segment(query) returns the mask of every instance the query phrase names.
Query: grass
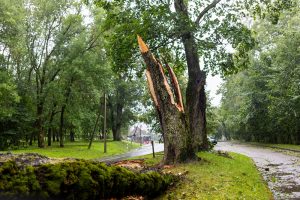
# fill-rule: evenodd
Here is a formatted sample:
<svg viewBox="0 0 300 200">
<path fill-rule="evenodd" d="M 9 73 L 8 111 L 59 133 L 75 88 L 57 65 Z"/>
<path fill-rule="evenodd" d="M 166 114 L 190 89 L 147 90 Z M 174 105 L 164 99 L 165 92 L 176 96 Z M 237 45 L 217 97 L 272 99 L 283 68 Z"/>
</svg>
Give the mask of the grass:
<svg viewBox="0 0 300 200">
<path fill-rule="evenodd" d="M 48 157 L 55 158 L 63 158 L 67 157 L 70 158 L 91 159 L 95 159 L 118 154 L 124 153 L 135 148 L 139 147 L 139 144 L 135 143 L 131 143 L 126 141 L 107 141 L 107 153 L 103 153 L 104 146 L 103 142 L 95 141 L 93 143 L 91 149 L 88 149 L 88 142 L 80 141 L 75 142 L 66 142 L 63 148 L 59 147 L 59 143 L 55 142 L 50 147 L 46 146 L 45 148 L 39 148 L 33 145 L 23 149 L 11 150 L 10 152 L 18 154 L 21 153 L 37 153 Z M 6 152 L 5 150 L 1 153 Z"/>
<path fill-rule="evenodd" d="M 186 177 L 163 195 L 157 199 L 184 199 L 207 200 L 231 200 L 245 199 L 266 200 L 273 199 L 272 195 L 266 184 L 250 158 L 236 153 L 230 153 L 231 158 L 224 157 L 213 153 L 202 152 L 198 155 L 202 158 L 201 161 L 178 165 L 170 169 L 165 169 L 176 173 L 188 171 Z M 163 155 L 159 155 L 154 159 L 151 158 L 151 154 L 144 157 L 138 157 L 141 158 L 145 158 L 147 163 L 150 164 L 158 163 L 162 156 Z"/>
<path fill-rule="evenodd" d="M 247 143 L 260 146 L 270 147 L 273 148 L 271 147 L 279 148 L 288 149 L 300 151 L 300 145 L 288 144 L 273 144 L 267 143 L 251 142 L 247 142 Z"/>
<path fill-rule="evenodd" d="M 246 142 L 249 144 L 260 146 L 264 147 L 269 148 L 278 152 L 280 152 L 287 155 L 292 156 L 300 157 L 300 145 L 286 144 L 272 144 L 266 143 L 250 142 Z"/>
<path fill-rule="evenodd" d="M 296 150 L 300 151 L 300 145 L 285 144 L 264 144 L 264 145 L 272 147 L 275 147 L 287 149 Z"/>
</svg>

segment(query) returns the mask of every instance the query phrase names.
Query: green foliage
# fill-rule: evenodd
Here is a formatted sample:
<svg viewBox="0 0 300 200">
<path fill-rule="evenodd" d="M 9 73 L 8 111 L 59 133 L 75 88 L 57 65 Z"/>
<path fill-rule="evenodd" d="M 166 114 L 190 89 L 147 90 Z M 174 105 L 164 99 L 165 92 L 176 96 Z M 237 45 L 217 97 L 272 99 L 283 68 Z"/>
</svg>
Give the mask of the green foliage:
<svg viewBox="0 0 300 200">
<path fill-rule="evenodd" d="M 1 106 L 0 115 L 0 120 L 11 117 L 14 113 L 16 109 L 16 105 L 20 100 L 20 98 L 18 94 L 17 93 L 16 86 L 13 81 L 10 74 L 5 70 L 1 69 L 0 70 L 0 108 Z"/>
<path fill-rule="evenodd" d="M 104 27 L 107 31 L 108 45 L 108 51 L 113 63 L 115 71 L 123 73 L 133 68 L 140 71 L 145 69 L 135 65 L 138 64 L 136 57 L 138 52 L 136 37 L 137 33 L 148 43 L 154 53 L 166 58 L 168 62 L 173 62 L 177 68 L 184 69 L 185 67 L 183 63 L 185 60 L 184 48 L 180 41 L 182 35 L 188 31 L 192 32 L 197 40 L 197 49 L 199 56 L 203 58 L 204 62 L 204 69 L 210 70 L 214 73 L 227 74 L 237 72 L 240 68 L 244 68 L 248 62 L 248 52 L 255 44 L 252 33 L 244 24 L 240 19 L 246 15 L 246 12 L 240 12 L 240 10 L 245 10 L 245 1 L 238 1 L 235 3 L 221 2 L 203 17 L 200 22 L 195 23 L 192 18 L 187 19 L 172 10 L 172 2 L 168 1 L 161 1 L 158 3 L 155 1 L 129 1 L 117 1 L 95 0 L 96 5 L 106 10 L 107 16 Z M 208 5 L 211 1 L 193 1 L 193 3 L 189 2 L 187 5 L 191 15 L 197 16 L 201 10 Z M 229 51 L 227 47 L 232 47 L 236 52 Z M 239 60 L 234 65 L 233 60 Z"/>
<path fill-rule="evenodd" d="M 167 189 L 167 187 L 176 179 L 170 175 L 163 175 L 157 172 L 135 173 L 127 169 L 116 166 L 107 166 L 102 163 L 80 160 L 82 161 L 67 162 L 55 164 L 47 164 L 35 167 L 27 166 L 23 167 L 17 166 L 15 162 L 11 161 L 6 162 L 0 166 L 0 189 L 2 197 L 16 195 L 20 197 L 43 198 L 81 199 L 118 198 L 130 195 L 156 196 Z"/>
<path fill-rule="evenodd" d="M 233 137 L 250 141 L 277 143 L 291 143 L 300 144 L 299 132 L 300 128 L 299 107 L 299 83 L 300 73 L 299 58 L 299 51 L 300 37 L 298 29 L 299 23 L 299 15 L 296 7 L 295 10 L 283 12 L 277 24 L 272 24 L 268 21 L 263 20 L 259 22 L 254 26 L 259 44 L 252 54 L 252 60 L 248 70 L 240 72 L 239 74 L 227 77 L 227 80 L 222 89 L 223 98 L 221 115 L 226 127 Z"/>
</svg>

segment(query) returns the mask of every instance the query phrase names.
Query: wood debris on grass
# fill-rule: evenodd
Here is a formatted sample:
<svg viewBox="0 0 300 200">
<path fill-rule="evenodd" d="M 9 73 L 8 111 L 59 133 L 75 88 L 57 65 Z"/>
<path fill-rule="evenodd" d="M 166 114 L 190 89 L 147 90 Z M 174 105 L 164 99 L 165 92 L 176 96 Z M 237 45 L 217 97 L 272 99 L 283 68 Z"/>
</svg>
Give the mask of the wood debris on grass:
<svg viewBox="0 0 300 200">
<path fill-rule="evenodd" d="M 122 198 L 122 200 L 143 200 L 146 198 L 142 196 L 130 196 Z"/>
<path fill-rule="evenodd" d="M 137 159 L 135 160 L 125 160 L 114 163 L 113 165 L 123 167 L 137 170 L 141 170 L 145 168 L 144 159 Z"/>
</svg>

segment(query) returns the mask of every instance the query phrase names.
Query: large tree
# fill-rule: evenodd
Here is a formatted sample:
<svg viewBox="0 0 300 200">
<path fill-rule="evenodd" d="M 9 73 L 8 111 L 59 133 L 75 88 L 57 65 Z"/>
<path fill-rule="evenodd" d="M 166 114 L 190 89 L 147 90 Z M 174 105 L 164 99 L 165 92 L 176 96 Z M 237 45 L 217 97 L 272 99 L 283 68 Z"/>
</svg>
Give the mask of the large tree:
<svg viewBox="0 0 300 200">
<path fill-rule="evenodd" d="M 115 68 L 119 71 L 127 70 L 136 65 L 136 34 L 140 34 L 149 45 L 153 52 L 167 58 L 167 62 L 177 63 L 178 60 L 185 60 L 188 73 L 188 82 L 186 90 L 185 107 L 185 114 L 187 117 L 187 123 L 186 128 L 191 138 L 188 142 L 189 144 L 189 153 L 184 158 L 177 159 L 174 153 L 166 155 L 171 157 L 164 160 L 168 162 L 175 162 L 187 160 L 195 158 L 195 154 L 198 150 L 207 148 L 206 129 L 206 97 L 205 92 L 206 74 L 209 69 L 214 73 L 218 72 L 223 73 L 229 73 L 238 69 L 232 65 L 234 59 L 239 60 L 239 66 L 245 65 L 247 58 L 247 52 L 254 43 L 251 33 L 241 20 L 244 13 L 238 11 L 243 8 L 242 0 L 233 3 L 223 2 L 219 0 L 212 1 L 190 1 L 176 0 L 174 1 L 98 1 L 98 4 L 107 10 L 107 23 L 112 30 L 109 39 L 112 51 L 111 55 L 113 59 Z M 234 56 L 228 51 L 228 47 L 233 47 L 236 51 Z M 175 60 L 169 60 L 168 51 L 175 55 Z M 204 62 L 204 66 L 200 67 L 200 57 Z M 177 142 L 175 141 L 170 141 L 171 146 Z M 168 149 L 167 143 L 164 149 Z"/>
</svg>

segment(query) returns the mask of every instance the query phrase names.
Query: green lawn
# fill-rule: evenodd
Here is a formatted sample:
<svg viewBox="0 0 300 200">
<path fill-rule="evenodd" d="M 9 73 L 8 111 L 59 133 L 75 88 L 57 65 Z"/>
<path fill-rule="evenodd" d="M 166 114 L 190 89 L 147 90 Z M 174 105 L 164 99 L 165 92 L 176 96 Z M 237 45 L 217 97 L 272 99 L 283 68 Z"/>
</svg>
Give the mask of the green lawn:
<svg viewBox="0 0 300 200">
<path fill-rule="evenodd" d="M 170 169 L 166 169 L 166 171 L 172 171 L 177 173 L 181 172 L 188 171 L 186 178 L 179 182 L 176 186 L 172 188 L 159 198 L 157 199 L 184 199 L 207 200 L 225 200 L 230 199 L 234 200 L 243 199 L 268 200 L 273 198 L 271 193 L 263 179 L 254 165 L 253 161 L 249 158 L 240 154 L 230 153 L 233 158 L 229 158 L 210 153 L 201 152 L 199 155 L 202 159 L 201 161 L 187 164 L 182 164 Z M 153 164 L 159 162 L 163 155 L 159 155 L 153 160 L 150 155 L 145 156 L 147 164 Z"/>
<path fill-rule="evenodd" d="M 264 144 L 264 145 L 272 147 L 275 147 L 287 149 L 296 150 L 300 151 L 300 145 L 285 144 Z"/>
<path fill-rule="evenodd" d="M 271 147 L 271 148 L 273 147 L 277 148 L 275 147 L 279 148 L 288 149 L 300 151 L 300 145 L 286 144 L 273 144 L 265 143 L 251 142 L 247 142 L 247 143 L 260 146 Z"/>
<path fill-rule="evenodd" d="M 76 141 L 78 142 L 66 142 L 63 148 L 59 147 L 59 143 L 55 142 L 52 146 L 43 148 L 39 148 L 35 145 L 27 147 L 23 149 L 11 150 L 12 153 L 38 153 L 45 156 L 53 158 L 63 158 L 67 157 L 72 158 L 93 159 L 124 153 L 135 148 L 139 147 L 139 144 L 135 143 L 131 143 L 126 141 L 108 141 L 107 146 L 107 153 L 103 153 L 104 146 L 103 142 L 94 141 L 90 150 L 88 148 L 88 142 Z M 6 152 L 5 150 L 1 153 Z"/>
</svg>

